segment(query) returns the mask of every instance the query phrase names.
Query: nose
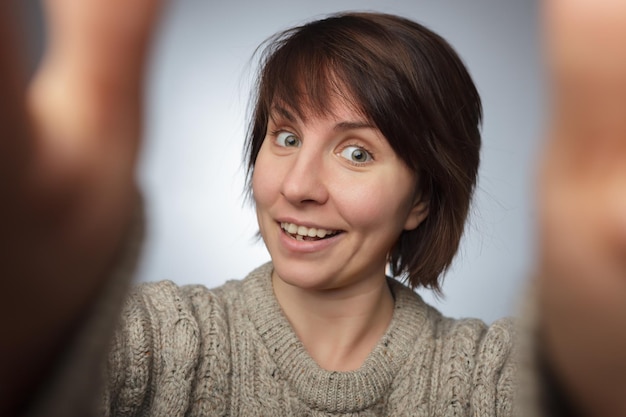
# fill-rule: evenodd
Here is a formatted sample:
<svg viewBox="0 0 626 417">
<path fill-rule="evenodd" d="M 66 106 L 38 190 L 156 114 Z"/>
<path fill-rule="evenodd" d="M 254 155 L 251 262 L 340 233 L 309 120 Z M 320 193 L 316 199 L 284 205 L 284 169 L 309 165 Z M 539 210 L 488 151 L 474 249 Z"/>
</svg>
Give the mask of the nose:
<svg viewBox="0 0 626 417">
<path fill-rule="evenodd" d="M 293 205 L 320 204 L 324 204 L 328 199 L 329 195 L 325 179 L 324 161 L 320 156 L 315 153 L 309 153 L 302 147 L 298 153 L 294 155 L 282 181 L 281 190 L 282 195 Z"/>
</svg>

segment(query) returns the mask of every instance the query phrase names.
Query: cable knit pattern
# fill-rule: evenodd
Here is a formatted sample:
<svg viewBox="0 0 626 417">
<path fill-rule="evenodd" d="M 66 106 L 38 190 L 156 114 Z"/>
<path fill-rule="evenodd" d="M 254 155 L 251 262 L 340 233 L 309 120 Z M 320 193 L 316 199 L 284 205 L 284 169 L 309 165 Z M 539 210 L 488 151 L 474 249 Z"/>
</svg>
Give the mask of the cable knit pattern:
<svg viewBox="0 0 626 417">
<path fill-rule="evenodd" d="M 273 265 L 267 264 L 255 270 L 244 281 L 231 281 L 217 289 L 209 290 L 201 286 L 178 287 L 170 282 L 142 284 L 128 298 L 108 362 L 108 385 L 103 398 L 105 415 L 204 416 L 507 416 L 514 415 L 513 399 L 516 369 L 513 354 L 514 337 L 513 324 L 508 320 L 501 320 L 488 327 L 479 320 L 451 320 L 426 305 L 417 294 L 395 281 L 389 280 L 395 299 L 395 310 L 388 330 L 358 370 L 346 372 L 327 371 L 319 367 L 308 354 L 289 324 L 274 296 L 270 278 Z"/>
</svg>

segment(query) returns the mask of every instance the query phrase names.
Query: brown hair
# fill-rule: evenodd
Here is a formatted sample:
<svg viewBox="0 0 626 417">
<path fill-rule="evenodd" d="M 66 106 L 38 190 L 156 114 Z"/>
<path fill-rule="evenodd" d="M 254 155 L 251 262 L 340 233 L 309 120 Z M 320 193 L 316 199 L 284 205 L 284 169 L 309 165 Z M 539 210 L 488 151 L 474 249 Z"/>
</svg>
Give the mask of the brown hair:
<svg viewBox="0 0 626 417">
<path fill-rule="evenodd" d="M 281 32 L 268 40 L 262 53 L 253 111 L 245 146 L 248 174 L 248 190 L 258 152 L 265 137 L 270 110 L 277 101 L 295 112 L 304 121 L 307 114 L 327 115 L 331 95 L 337 95 L 352 105 L 380 130 L 395 151 L 418 176 L 419 193 L 429 202 L 429 215 L 416 230 L 403 231 L 389 255 L 389 264 L 393 276 L 407 278 L 410 286 L 440 289 L 439 277 L 450 265 L 459 245 L 475 185 L 479 163 L 480 133 L 482 110 L 479 94 L 460 58 L 445 40 L 420 24 L 398 16 L 374 13 L 342 13 Z"/>
</svg>

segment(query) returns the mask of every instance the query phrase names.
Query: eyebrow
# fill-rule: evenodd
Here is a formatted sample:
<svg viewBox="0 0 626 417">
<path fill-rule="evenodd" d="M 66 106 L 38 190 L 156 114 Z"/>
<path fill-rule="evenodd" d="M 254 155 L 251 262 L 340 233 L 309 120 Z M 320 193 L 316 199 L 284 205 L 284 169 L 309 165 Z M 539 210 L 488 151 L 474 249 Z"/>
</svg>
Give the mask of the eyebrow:
<svg viewBox="0 0 626 417">
<path fill-rule="evenodd" d="M 376 127 L 372 124 L 368 122 L 362 121 L 344 121 L 340 122 L 334 126 L 333 130 L 340 131 L 344 131 L 356 129 L 375 129 Z M 290 111 L 283 107 L 279 105 L 273 105 L 271 113 L 277 113 L 281 116 L 285 118 L 292 123 L 296 123 L 297 119 Z"/>
<path fill-rule="evenodd" d="M 339 123 L 335 125 L 334 130 L 341 131 L 351 130 L 356 129 L 360 129 L 369 128 L 373 129 L 376 127 L 370 123 L 361 121 L 353 122 L 344 121 Z"/>
<path fill-rule="evenodd" d="M 270 117 L 273 118 L 272 115 L 273 113 L 277 113 L 281 116 L 285 118 L 289 121 L 295 124 L 296 120 L 296 119 L 292 113 L 290 112 L 285 108 L 279 105 L 273 105 L 270 113 Z"/>
</svg>

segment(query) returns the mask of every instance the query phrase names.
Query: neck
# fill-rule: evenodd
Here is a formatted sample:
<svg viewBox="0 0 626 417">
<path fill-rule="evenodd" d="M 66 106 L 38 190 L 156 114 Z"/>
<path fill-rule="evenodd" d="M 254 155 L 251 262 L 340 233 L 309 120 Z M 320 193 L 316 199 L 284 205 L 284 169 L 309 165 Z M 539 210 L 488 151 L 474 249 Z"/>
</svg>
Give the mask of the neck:
<svg viewBox="0 0 626 417">
<path fill-rule="evenodd" d="M 383 273 L 380 279 L 360 283 L 344 288 L 320 290 L 304 289 L 286 283 L 273 273 L 272 280 L 276 297 L 283 311 L 298 337 L 311 357 L 324 369 L 336 371 L 344 371 L 355 370 L 359 368 L 384 334 L 392 318 L 394 303 L 393 297 Z"/>
</svg>

